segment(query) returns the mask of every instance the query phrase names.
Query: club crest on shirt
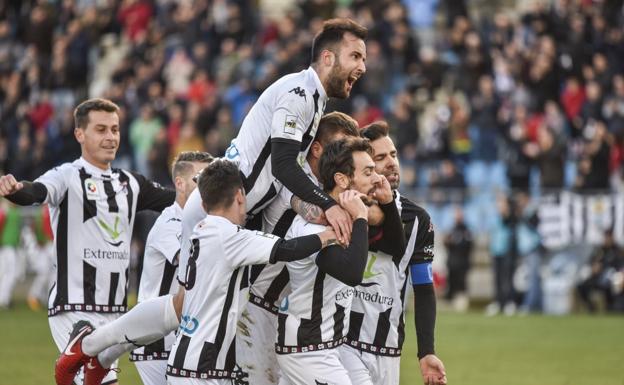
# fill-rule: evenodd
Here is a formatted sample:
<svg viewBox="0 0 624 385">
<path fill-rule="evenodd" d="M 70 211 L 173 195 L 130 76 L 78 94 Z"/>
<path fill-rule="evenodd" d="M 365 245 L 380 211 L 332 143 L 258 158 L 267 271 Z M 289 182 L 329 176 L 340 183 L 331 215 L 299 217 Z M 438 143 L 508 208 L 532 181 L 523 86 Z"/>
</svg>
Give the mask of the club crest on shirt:
<svg viewBox="0 0 624 385">
<path fill-rule="evenodd" d="M 86 198 L 89 200 L 95 200 L 99 198 L 99 194 L 98 187 L 95 181 L 96 180 L 94 180 L 90 178 L 86 178 L 84 182 L 84 189 L 86 194 Z"/>
<path fill-rule="evenodd" d="M 284 126 L 284 133 L 291 134 L 289 135 L 293 135 L 295 134 L 296 126 L 296 120 L 297 120 L 295 115 L 286 115 Z"/>
</svg>

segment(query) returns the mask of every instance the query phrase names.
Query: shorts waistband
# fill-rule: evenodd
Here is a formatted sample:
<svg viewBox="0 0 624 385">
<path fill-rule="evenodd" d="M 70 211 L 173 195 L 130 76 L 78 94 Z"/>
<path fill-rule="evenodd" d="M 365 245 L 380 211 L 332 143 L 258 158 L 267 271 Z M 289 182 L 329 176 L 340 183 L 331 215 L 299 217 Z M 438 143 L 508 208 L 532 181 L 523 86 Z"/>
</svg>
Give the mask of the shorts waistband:
<svg viewBox="0 0 624 385">
<path fill-rule="evenodd" d="M 352 340 L 347 339 L 345 342 L 346 345 L 354 348 L 358 350 L 368 352 L 377 355 L 387 356 L 394 357 L 400 357 L 402 349 L 396 348 L 382 346 L 379 346 Z"/>
<path fill-rule="evenodd" d="M 340 339 L 332 341 L 319 343 L 320 344 L 312 344 L 305 346 L 286 346 L 275 344 L 275 350 L 277 354 L 282 354 L 301 353 L 335 348 L 341 345 L 346 341 L 346 337 Z"/>
<path fill-rule="evenodd" d="M 275 315 L 278 315 L 279 311 L 279 309 L 275 304 L 268 301 L 261 297 L 255 295 L 251 293 L 249 293 L 249 302 Z"/>
<path fill-rule="evenodd" d="M 77 311 L 84 312 L 109 313 L 125 313 L 127 310 L 127 306 L 123 305 L 97 305 L 75 304 L 64 304 L 62 305 L 57 305 L 53 307 L 48 309 L 48 316 L 53 316 L 60 313 L 65 312 Z"/>
<path fill-rule="evenodd" d="M 163 360 L 167 360 L 169 357 L 170 352 L 169 351 L 166 351 L 162 352 L 153 352 L 148 354 L 144 354 L 130 353 L 129 356 L 130 361 L 135 362 L 146 361 Z"/>
<path fill-rule="evenodd" d="M 203 379 L 226 379 L 241 380 L 248 376 L 248 374 L 242 371 L 233 371 L 221 370 L 217 369 L 205 371 L 205 372 L 182 369 L 175 368 L 170 365 L 167 365 L 166 373 L 171 376 L 178 377 L 192 378 Z"/>
</svg>

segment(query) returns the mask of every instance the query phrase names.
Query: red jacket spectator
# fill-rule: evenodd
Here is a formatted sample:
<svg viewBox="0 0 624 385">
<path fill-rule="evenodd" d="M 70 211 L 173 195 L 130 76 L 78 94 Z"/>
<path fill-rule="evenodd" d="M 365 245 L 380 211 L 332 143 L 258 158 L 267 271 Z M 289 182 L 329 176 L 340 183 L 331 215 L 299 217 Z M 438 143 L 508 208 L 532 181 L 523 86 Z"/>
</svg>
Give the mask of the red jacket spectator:
<svg viewBox="0 0 624 385">
<path fill-rule="evenodd" d="M 152 16 L 152 8 L 148 1 L 142 0 L 127 0 L 120 8 L 118 14 L 118 19 L 121 23 L 126 34 L 130 40 L 134 41 L 146 31 Z"/>
</svg>

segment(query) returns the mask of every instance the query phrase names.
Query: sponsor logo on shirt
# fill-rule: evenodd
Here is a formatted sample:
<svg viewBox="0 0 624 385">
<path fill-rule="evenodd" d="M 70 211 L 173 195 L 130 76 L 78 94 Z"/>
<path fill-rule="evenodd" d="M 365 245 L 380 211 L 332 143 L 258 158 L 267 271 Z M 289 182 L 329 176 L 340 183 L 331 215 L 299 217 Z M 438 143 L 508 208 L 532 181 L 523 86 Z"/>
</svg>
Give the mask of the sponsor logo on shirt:
<svg viewBox="0 0 624 385">
<path fill-rule="evenodd" d="M 87 248 L 83 248 L 83 259 L 86 260 L 129 260 L 129 252 L 124 250 L 125 251 L 113 251 L 97 249 Z"/>
<path fill-rule="evenodd" d="M 296 130 L 296 123 L 297 117 L 294 115 L 286 115 L 285 119 L 284 128 L 284 133 L 291 134 L 289 135 L 294 135 Z"/>
<path fill-rule="evenodd" d="M 337 301 L 348 299 L 349 297 L 353 296 L 353 299 L 359 299 L 363 301 L 371 303 L 375 303 L 383 305 L 392 306 L 395 299 L 391 296 L 386 296 L 378 292 L 373 292 L 373 293 L 356 289 L 358 288 L 348 288 L 348 289 L 341 291 L 336 294 L 335 299 Z"/>
<path fill-rule="evenodd" d="M 304 98 L 307 102 L 305 91 L 305 90 L 300 87 L 295 87 L 289 91 L 289 93 L 293 93 L 299 96 Z"/>
<path fill-rule="evenodd" d="M 240 154 L 239 151 L 233 142 L 228 148 L 225 153 L 225 157 L 229 160 L 233 160 L 239 158 Z"/>
<path fill-rule="evenodd" d="M 197 329 L 199 325 L 199 321 L 195 318 L 188 315 L 182 315 L 181 318 L 180 326 L 179 327 L 181 331 L 189 335 L 193 334 Z"/>
<path fill-rule="evenodd" d="M 117 241 L 117 240 L 123 232 L 123 230 L 120 231 L 118 228 L 120 220 L 119 216 L 115 216 L 115 220 L 113 226 L 107 223 L 99 217 L 97 221 L 99 225 L 110 238 L 112 242 L 105 239 L 105 241 L 111 245 L 116 247 L 120 246 L 123 242 L 123 240 Z"/>
<path fill-rule="evenodd" d="M 97 185 L 95 181 L 96 180 L 90 179 L 92 178 L 89 178 L 85 179 L 84 184 L 86 195 L 87 200 L 96 200 L 98 199 L 100 194 L 99 193 Z"/>
</svg>

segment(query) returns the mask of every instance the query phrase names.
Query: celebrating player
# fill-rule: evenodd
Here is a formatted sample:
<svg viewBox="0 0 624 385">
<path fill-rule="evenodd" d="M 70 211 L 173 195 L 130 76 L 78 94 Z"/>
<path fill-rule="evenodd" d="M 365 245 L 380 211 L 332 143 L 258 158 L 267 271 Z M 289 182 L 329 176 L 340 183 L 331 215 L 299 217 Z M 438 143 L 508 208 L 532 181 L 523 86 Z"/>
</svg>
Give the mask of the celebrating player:
<svg viewBox="0 0 624 385">
<path fill-rule="evenodd" d="M 391 256 L 372 245 L 368 256 L 367 267 L 362 284 L 355 289 L 350 316 L 350 325 L 346 343 L 340 348 L 343 361 L 353 384 L 370 385 L 399 385 L 400 357 L 404 336 L 405 288 L 409 271 L 414 291 L 415 320 L 418 343 L 418 355 L 423 382 L 427 385 L 446 385 L 446 376 L 443 363 L 434 355 L 434 332 L 436 313 L 436 305 L 431 272 L 431 264 L 433 259 L 434 231 L 427 212 L 398 193 L 400 178 L 397 151 L 388 133 L 390 127 L 384 122 L 376 122 L 364 128 L 361 134 L 371 141 L 376 171 L 386 177 L 395 193 L 394 201 L 400 212 L 408 243 L 407 251 L 401 256 Z"/>
<path fill-rule="evenodd" d="M 74 134 L 81 147 L 82 158 L 50 170 L 33 182 L 18 181 L 10 174 L 0 177 L 0 195 L 20 205 L 27 205 L 47 203 L 50 208 L 56 253 L 56 276 L 49 298 L 48 309 L 49 323 L 53 338 L 60 352 L 78 335 L 71 335 L 72 325 L 81 320 L 87 320 L 94 325 L 100 325 L 114 320 L 126 310 L 126 291 L 132 230 L 137 211 L 148 209 L 160 211 L 174 202 L 175 192 L 158 187 L 141 175 L 123 170 L 111 168 L 120 142 L 119 107 L 110 101 L 102 99 L 90 99 L 80 104 L 74 111 L 75 127 Z M 57 384 L 70 385 L 74 379 L 75 372 L 68 376 L 62 371 L 56 371 Z M 116 382 L 116 374 L 112 371 L 104 381 L 110 384 Z M 82 380 L 77 378 L 80 385 Z"/>
<path fill-rule="evenodd" d="M 378 200 L 385 215 L 383 230 L 388 252 L 395 255 L 402 254 L 405 248 L 405 240 L 398 212 L 392 200 L 392 193 L 387 180 L 376 173 L 368 141 L 360 138 L 348 138 L 330 144 L 324 148 L 319 166 L 321 183 L 331 196 L 340 201 L 354 219 L 352 239 L 347 248 L 328 248 L 308 258 L 287 264 L 292 292 L 288 296 L 288 307 L 280 310 L 278 317 L 278 332 L 276 345 L 277 359 L 283 375 L 283 382 L 298 385 L 317 383 L 351 384 L 348 374 L 341 362 L 337 348 L 344 340 L 349 311 L 354 289 L 362 280 L 364 272 L 369 241 L 367 221 L 368 210 L 363 201 Z M 325 227 L 307 222 L 302 216 L 297 216 L 287 234 L 287 238 L 317 233 Z"/>
<path fill-rule="evenodd" d="M 180 250 L 181 224 L 182 210 L 190 193 L 196 188 L 196 184 L 192 179 L 214 159 L 207 152 L 182 152 L 175 159 L 172 168 L 172 175 L 176 192 L 176 202 L 165 209 L 155 222 L 147 238 L 142 271 L 138 293 L 138 303 L 152 298 L 176 293 L 178 286 L 174 279 L 177 274 L 178 258 Z M 171 333 L 165 337 L 148 345 L 136 349 L 130 355 L 130 360 L 134 361 L 144 385 L 166 385 L 166 364 L 171 347 L 175 339 L 175 334 Z"/>
</svg>

